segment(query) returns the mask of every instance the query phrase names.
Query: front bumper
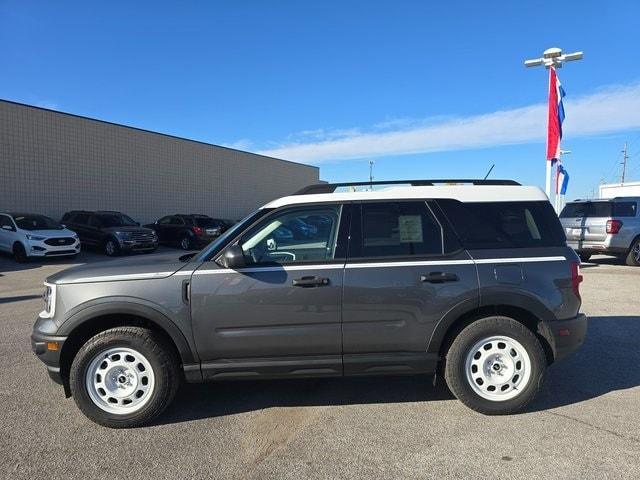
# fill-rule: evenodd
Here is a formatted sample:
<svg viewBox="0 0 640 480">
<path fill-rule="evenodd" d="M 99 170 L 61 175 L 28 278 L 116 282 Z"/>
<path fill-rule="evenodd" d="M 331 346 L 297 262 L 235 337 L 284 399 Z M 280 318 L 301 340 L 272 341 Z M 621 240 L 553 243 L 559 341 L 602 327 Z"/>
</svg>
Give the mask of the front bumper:
<svg viewBox="0 0 640 480">
<path fill-rule="evenodd" d="M 44 363 L 47 369 L 48 373 L 52 380 L 59 384 L 63 384 L 63 380 L 61 376 L 60 363 L 60 356 L 64 342 L 66 341 L 67 337 L 44 334 L 36 330 L 37 322 L 31 337 L 31 342 L 32 350 L 37 357 Z"/>
<path fill-rule="evenodd" d="M 124 240 L 118 239 L 120 248 L 123 251 L 150 251 L 154 250 L 158 248 L 158 240 L 150 241 Z"/>
<path fill-rule="evenodd" d="M 64 256 L 77 255 L 80 251 L 81 246 L 79 240 L 77 240 L 73 243 L 69 245 L 52 246 L 47 244 L 42 241 L 32 240 L 28 240 L 26 247 L 28 257 L 47 257 Z"/>
<path fill-rule="evenodd" d="M 547 336 L 553 350 L 554 357 L 554 361 L 560 360 L 576 350 L 584 343 L 587 332 L 588 319 L 585 314 L 581 314 L 571 319 L 548 322 L 544 322 L 547 332 Z"/>
</svg>

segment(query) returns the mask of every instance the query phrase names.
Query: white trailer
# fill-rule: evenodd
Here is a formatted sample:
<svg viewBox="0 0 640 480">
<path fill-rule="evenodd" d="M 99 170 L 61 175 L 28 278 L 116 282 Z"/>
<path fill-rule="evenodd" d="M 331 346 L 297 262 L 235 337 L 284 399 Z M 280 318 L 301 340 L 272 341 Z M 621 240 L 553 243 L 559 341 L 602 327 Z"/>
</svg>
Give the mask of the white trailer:
<svg viewBox="0 0 640 480">
<path fill-rule="evenodd" d="M 640 182 L 628 182 L 623 184 L 606 184 L 600 185 L 599 190 L 599 197 L 604 199 L 608 198 L 623 197 L 628 197 L 632 196 L 636 197 L 640 197 Z"/>
</svg>

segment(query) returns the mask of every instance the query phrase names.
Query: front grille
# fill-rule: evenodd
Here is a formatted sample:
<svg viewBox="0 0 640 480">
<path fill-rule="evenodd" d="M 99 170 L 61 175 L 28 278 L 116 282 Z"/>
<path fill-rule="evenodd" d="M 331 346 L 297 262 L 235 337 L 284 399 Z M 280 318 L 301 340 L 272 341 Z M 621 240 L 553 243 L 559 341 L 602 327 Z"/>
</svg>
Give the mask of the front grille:
<svg viewBox="0 0 640 480">
<path fill-rule="evenodd" d="M 61 246 L 72 245 L 75 241 L 75 239 L 70 237 L 67 237 L 63 238 L 50 238 L 44 241 L 45 244 L 52 246 Z"/>
<path fill-rule="evenodd" d="M 128 236 L 129 238 L 130 239 L 139 242 L 152 242 L 154 241 L 154 237 L 151 233 L 145 232 L 130 232 Z"/>
</svg>

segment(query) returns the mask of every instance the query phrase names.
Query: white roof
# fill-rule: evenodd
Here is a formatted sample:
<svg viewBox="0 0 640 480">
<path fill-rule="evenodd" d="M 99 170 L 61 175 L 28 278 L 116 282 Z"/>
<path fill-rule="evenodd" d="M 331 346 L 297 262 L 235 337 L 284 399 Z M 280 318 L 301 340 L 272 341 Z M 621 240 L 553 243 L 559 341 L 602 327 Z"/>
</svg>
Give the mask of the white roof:
<svg viewBox="0 0 640 480">
<path fill-rule="evenodd" d="M 512 185 L 444 185 L 440 186 L 424 186 L 394 187 L 370 191 L 344 192 L 288 196 L 277 199 L 263 206 L 262 208 L 275 208 L 288 205 L 322 202 L 351 201 L 364 200 L 392 200 L 415 199 L 454 199 L 463 202 L 495 202 L 518 201 L 548 201 L 548 197 L 539 187 Z"/>
</svg>

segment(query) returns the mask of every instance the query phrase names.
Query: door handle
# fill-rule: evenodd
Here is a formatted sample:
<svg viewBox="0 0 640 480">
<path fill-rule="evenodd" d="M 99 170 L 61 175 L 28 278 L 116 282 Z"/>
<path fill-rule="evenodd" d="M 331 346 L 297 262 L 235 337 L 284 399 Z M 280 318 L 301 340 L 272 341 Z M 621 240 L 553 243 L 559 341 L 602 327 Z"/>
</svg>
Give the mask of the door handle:
<svg viewBox="0 0 640 480">
<path fill-rule="evenodd" d="M 421 282 L 436 283 L 453 282 L 459 280 L 457 275 L 452 273 L 440 272 L 431 272 L 426 275 L 421 275 L 420 278 Z"/>
<path fill-rule="evenodd" d="M 293 279 L 293 286 L 301 287 L 306 288 L 311 287 L 324 286 L 329 285 L 329 280 L 328 278 L 313 276 L 307 276 L 297 279 Z"/>
</svg>

